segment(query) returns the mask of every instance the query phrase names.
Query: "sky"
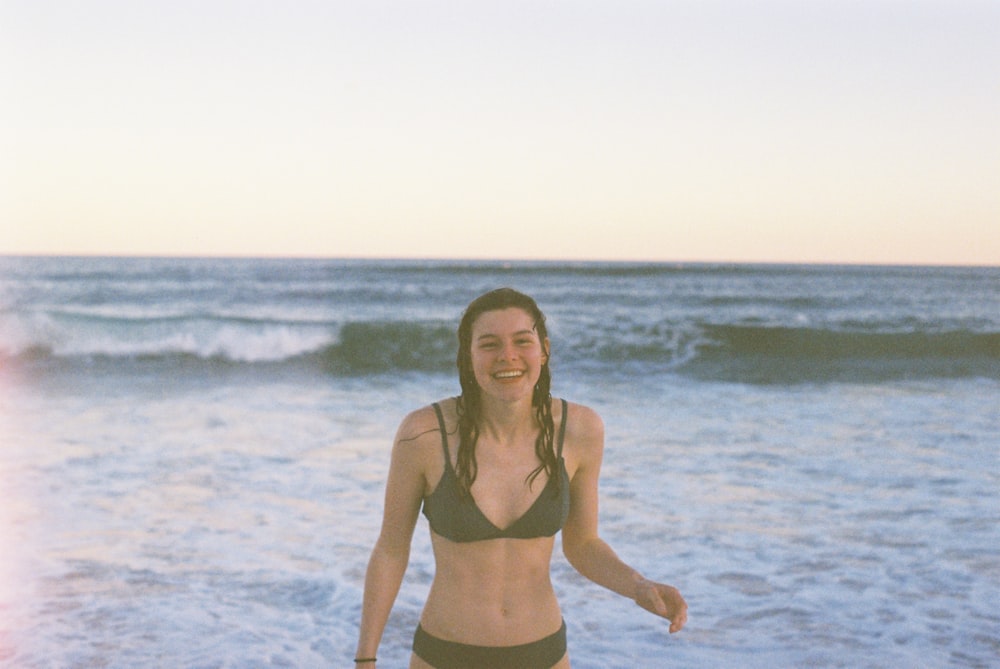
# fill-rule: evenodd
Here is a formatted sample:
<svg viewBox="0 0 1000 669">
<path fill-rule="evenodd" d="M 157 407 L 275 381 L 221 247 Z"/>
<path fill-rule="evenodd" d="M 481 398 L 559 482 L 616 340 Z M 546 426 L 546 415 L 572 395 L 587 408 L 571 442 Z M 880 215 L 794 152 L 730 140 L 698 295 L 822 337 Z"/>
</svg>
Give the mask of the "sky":
<svg viewBox="0 0 1000 669">
<path fill-rule="evenodd" d="M 228 0 L 111 1 L 0 0 L 0 254 L 164 255 L 945 264 L 1000 264 L 1000 2 L 956 0 L 737 0 L 429 2 Z"/>
</svg>

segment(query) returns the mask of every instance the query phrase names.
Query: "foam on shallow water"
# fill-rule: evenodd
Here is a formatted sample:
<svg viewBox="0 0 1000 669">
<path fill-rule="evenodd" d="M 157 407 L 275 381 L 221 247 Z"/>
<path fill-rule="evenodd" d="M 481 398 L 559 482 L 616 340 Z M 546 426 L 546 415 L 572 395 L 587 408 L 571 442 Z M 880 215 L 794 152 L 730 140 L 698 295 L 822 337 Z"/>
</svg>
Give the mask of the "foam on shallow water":
<svg viewBox="0 0 1000 669">
<path fill-rule="evenodd" d="M 407 411 L 458 391 L 452 370 L 453 326 L 469 298 L 501 284 L 533 293 L 549 316 L 556 394 L 597 408 L 608 427 L 601 500 L 603 535 L 629 564 L 680 587 L 692 606 L 687 629 L 670 637 L 663 622 L 577 575 L 556 551 L 552 576 L 566 616 L 574 667 L 986 667 L 1000 658 L 1000 620 L 993 603 L 1000 586 L 1000 423 L 996 333 L 1000 331 L 997 269 L 296 261 L 0 258 L 0 666 L 183 666 L 187 667 L 342 666 L 353 654 L 366 560 L 377 535 L 390 440 Z M 378 653 L 385 667 L 406 666 L 409 645 L 434 569 L 425 522 L 420 518 L 407 575 Z"/>
<path fill-rule="evenodd" d="M 602 534 L 630 564 L 682 588 L 691 606 L 689 627 L 669 637 L 662 622 L 576 575 L 557 551 L 552 572 L 567 620 L 574 667 L 818 666 L 989 666 L 1000 645 L 992 599 L 1000 584 L 998 476 L 989 383 L 789 388 L 683 383 L 665 376 L 629 384 L 582 377 L 564 380 L 556 391 L 599 409 L 608 425 L 608 441 L 602 488 Z M 3 515 L 7 577 L 21 580 L 4 588 L 4 658 L 14 666 L 323 666 L 340 663 L 354 648 L 365 562 L 377 532 L 389 443 L 397 421 L 415 405 L 453 392 L 450 375 L 409 375 L 325 383 L 306 375 L 297 382 L 116 384 L 83 379 L 72 387 L 24 386 L 4 404 L 5 448 L 1 457 L 6 509 Z M 406 666 L 410 638 L 434 570 L 424 523 L 421 519 L 408 575 L 379 653 L 386 666 Z"/>
</svg>

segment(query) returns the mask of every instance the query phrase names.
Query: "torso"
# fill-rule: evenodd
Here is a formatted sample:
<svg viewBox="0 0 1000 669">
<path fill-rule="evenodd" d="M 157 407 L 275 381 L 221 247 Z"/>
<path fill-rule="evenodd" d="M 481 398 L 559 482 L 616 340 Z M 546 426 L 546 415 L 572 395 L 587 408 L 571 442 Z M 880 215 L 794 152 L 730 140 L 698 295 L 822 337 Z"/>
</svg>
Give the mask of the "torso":
<svg viewBox="0 0 1000 669">
<path fill-rule="evenodd" d="M 513 645 L 532 642 L 558 630 L 563 619 L 548 575 L 555 535 L 564 520 L 569 503 L 569 481 L 575 464 L 568 448 L 559 461 L 560 495 L 553 495 L 554 484 L 543 471 L 529 489 L 524 480 L 539 464 L 534 452 L 534 435 L 528 444 L 511 452 L 494 449 L 481 437 L 477 447 L 478 474 L 472 488 L 472 500 L 458 500 L 454 469 L 458 445 L 454 399 L 440 403 L 449 442 L 450 463 L 446 463 L 440 445 L 435 465 L 428 465 L 424 512 L 433 521 L 431 534 L 436 564 L 435 577 L 420 621 L 425 630 L 438 638 L 478 645 Z M 552 402 L 557 442 L 563 417 L 561 402 Z"/>
</svg>

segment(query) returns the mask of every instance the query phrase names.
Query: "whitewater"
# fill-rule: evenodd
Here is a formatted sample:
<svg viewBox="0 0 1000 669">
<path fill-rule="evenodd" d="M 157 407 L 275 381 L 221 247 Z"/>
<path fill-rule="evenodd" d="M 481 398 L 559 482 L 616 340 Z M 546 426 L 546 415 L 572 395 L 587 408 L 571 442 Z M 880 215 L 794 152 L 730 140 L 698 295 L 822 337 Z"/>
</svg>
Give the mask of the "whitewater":
<svg viewBox="0 0 1000 669">
<path fill-rule="evenodd" d="M 406 412 L 459 391 L 454 369 L 455 328 L 464 305 L 484 291 L 506 284 L 534 295 L 548 317 L 553 346 L 553 393 L 597 409 L 608 427 L 601 487 L 601 535 L 629 562 L 650 576 L 680 586 L 691 606 L 689 626 L 671 637 L 662 622 L 578 576 L 557 551 L 552 573 L 567 624 L 574 667 L 991 667 L 1000 663 L 1000 550 L 1000 268 L 614 263 L 0 257 L 0 667 L 350 667 L 358 622 L 364 567 L 377 533 L 392 434 Z M 406 579 L 379 653 L 381 667 L 403 666 L 433 569 L 425 521 L 420 520 Z"/>
</svg>

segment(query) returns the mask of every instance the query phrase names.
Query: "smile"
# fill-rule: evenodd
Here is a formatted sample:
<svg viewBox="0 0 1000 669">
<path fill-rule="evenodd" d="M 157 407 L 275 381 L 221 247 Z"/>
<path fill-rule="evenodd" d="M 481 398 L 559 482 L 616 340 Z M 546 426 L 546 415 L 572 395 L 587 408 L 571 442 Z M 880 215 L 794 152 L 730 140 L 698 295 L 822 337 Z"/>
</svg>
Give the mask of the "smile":
<svg viewBox="0 0 1000 669">
<path fill-rule="evenodd" d="M 520 370 L 508 370 L 494 373 L 493 377 L 497 379 L 511 379 L 520 377 L 524 375 L 524 372 Z"/>
</svg>

